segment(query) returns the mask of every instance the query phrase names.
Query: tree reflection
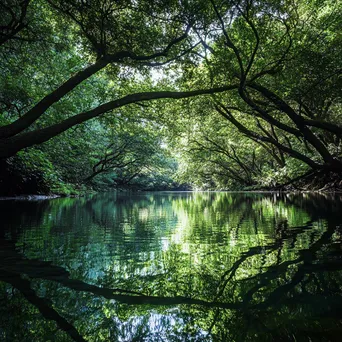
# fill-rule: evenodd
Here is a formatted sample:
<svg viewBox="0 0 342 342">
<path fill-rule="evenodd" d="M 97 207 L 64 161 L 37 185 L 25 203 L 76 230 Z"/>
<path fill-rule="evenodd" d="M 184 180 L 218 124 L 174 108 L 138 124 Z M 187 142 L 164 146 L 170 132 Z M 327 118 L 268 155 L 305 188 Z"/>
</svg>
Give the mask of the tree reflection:
<svg viewBox="0 0 342 342">
<path fill-rule="evenodd" d="M 0 337 L 4 340 L 49 340 L 51 333 L 56 341 L 72 340 L 107 341 L 183 340 L 213 341 L 335 340 L 341 332 L 340 320 L 342 274 L 341 249 L 341 200 L 339 196 L 303 195 L 206 193 L 202 194 L 185 193 L 181 194 L 167 193 L 163 194 L 116 195 L 106 194 L 93 198 L 56 200 L 43 203 L 6 203 L 8 213 L 13 204 L 23 215 L 5 216 L 6 228 L 2 230 L 0 255 L 2 316 L 10 309 L 14 318 L 1 321 Z M 24 337 L 17 331 L 15 316 L 30 326 Z M 21 304 L 21 312 L 14 313 L 12 309 L 17 302 Z"/>
</svg>

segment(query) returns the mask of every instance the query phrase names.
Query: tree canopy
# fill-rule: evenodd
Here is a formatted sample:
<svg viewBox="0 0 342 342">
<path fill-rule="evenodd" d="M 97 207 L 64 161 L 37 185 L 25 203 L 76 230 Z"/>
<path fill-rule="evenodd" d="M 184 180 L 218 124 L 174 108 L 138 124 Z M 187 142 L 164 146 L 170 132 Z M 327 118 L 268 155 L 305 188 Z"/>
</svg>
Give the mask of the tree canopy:
<svg viewBox="0 0 342 342">
<path fill-rule="evenodd" d="M 261 2 L 250 0 L 224 1 L 122 1 L 6 0 L 1 4 L 0 35 L 1 74 L 0 79 L 0 137 L 1 185 L 3 193 L 34 192 L 67 192 L 90 185 L 122 187 L 134 184 L 141 188 L 177 188 L 183 183 L 202 189 L 231 189 L 273 187 L 288 183 L 305 176 L 313 182 L 320 178 L 319 187 L 329 183 L 337 187 L 341 180 L 342 164 L 341 146 L 342 118 L 341 103 L 342 5 L 335 1 L 287 1 L 269 0 Z M 35 187 L 25 187 L 27 182 L 35 183 Z"/>
</svg>

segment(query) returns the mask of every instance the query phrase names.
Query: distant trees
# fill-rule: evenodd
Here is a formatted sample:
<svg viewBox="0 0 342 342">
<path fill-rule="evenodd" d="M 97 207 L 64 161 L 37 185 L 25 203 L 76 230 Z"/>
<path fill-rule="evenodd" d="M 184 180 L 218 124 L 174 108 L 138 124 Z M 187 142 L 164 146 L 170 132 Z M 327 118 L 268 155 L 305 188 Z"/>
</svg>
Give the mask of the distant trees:
<svg viewBox="0 0 342 342">
<path fill-rule="evenodd" d="M 90 183 L 97 175 L 106 174 L 113 186 L 120 187 L 128 186 L 132 181 L 140 175 L 152 173 L 158 173 L 158 168 L 163 166 L 163 152 L 161 148 L 161 143 L 160 136 L 152 131 L 137 126 L 134 132 L 117 131 L 112 137 L 112 141 L 106 146 L 105 145 L 102 154 L 92 156 L 94 162 L 91 168 L 91 173 L 83 180 Z"/>
</svg>

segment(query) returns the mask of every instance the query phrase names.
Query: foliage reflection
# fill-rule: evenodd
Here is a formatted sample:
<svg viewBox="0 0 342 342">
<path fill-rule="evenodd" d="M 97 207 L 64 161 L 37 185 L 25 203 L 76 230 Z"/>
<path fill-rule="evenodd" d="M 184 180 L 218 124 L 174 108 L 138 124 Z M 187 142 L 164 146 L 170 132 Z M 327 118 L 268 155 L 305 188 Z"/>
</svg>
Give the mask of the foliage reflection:
<svg viewBox="0 0 342 342">
<path fill-rule="evenodd" d="M 0 338 L 5 341 L 69 341 L 149 341 L 211 341 L 336 340 L 341 332 L 340 317 L 342 276 L 341 247 L 341 197 L 337 195 L 222 193 L 148 193 L 131 195 L 110 193 L 79 199 L 59 199 L 47 201 L 7 201 L 2 203 L 4 227 L 1 231 Z"/>
</svg>

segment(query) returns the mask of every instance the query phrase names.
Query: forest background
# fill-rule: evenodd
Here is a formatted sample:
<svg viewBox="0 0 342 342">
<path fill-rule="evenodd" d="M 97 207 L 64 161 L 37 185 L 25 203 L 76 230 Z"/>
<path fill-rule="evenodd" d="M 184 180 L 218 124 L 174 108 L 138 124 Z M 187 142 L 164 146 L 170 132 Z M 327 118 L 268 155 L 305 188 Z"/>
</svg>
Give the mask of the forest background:
<svg viewBox="0 0 342 342">
<path fill-rule="evenodd" d="M 0 5 L 0 195 L 37 194 L 80 194 L 92 189 L 175 190 L 199 189 L 208 190 L 299 189 L 314 190 L 335 190 L 342 187 L 342 102 L 342 5 L 340 1 L 295 0 L 225 0 L 137 1 L 79 0 L 3 0 Z"/>
</svg>

